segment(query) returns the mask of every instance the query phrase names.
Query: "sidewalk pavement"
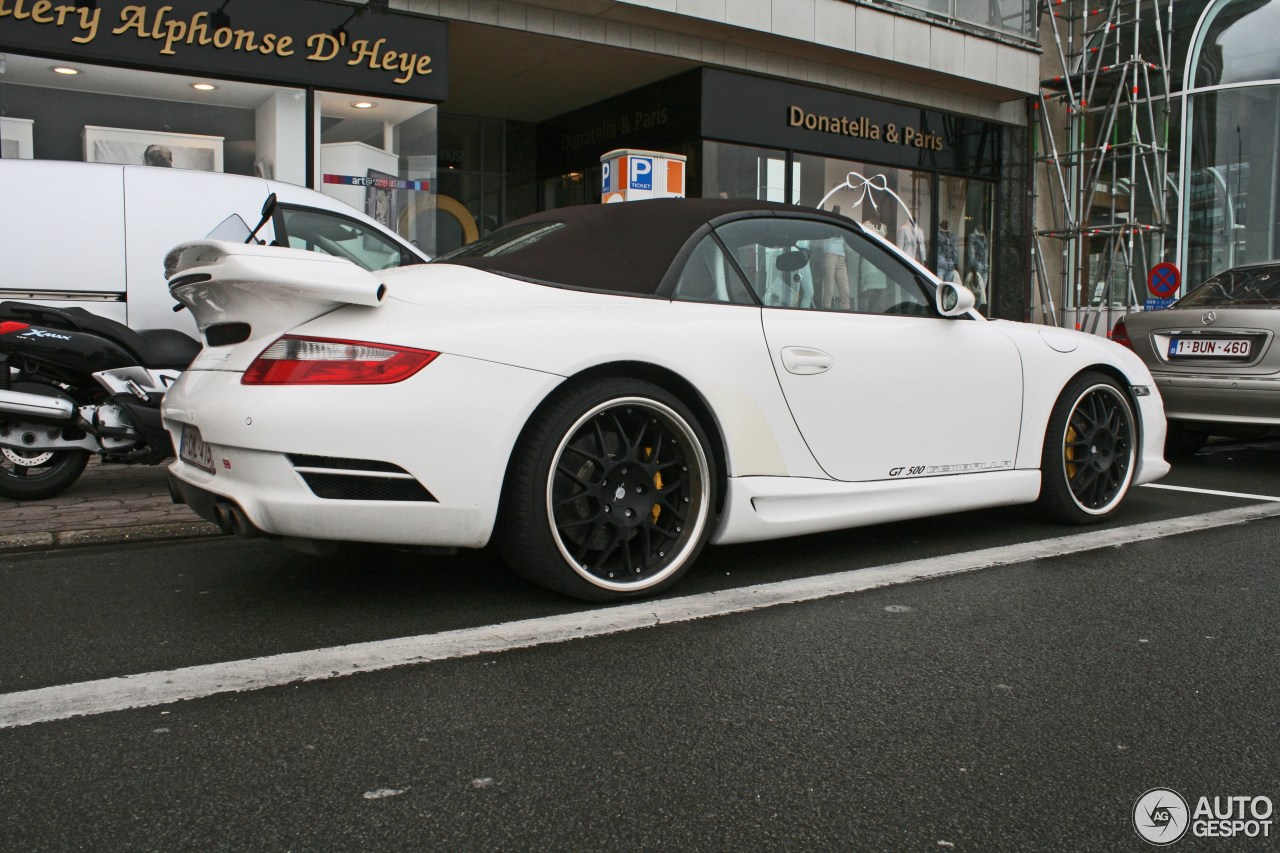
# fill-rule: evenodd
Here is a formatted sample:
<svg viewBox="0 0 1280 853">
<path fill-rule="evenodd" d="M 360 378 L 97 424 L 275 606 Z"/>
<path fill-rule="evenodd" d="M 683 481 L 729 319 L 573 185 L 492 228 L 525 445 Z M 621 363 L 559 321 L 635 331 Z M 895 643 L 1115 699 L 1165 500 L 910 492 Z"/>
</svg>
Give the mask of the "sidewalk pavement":
<svg viewBox="0 0 1280 853">
<path fill-rule="evenodd" d="M 216 525 L 199 518 L 188 506 L 171 503 L 167 483 L 167 465 L 101 465 L 94 458 L 77 482 L 55 498 L 33 501 L 15 501 L 0 497 L 0 553 L 34 551 L 65 547 L 217 536 L 221 535 Z"/>
</svg>

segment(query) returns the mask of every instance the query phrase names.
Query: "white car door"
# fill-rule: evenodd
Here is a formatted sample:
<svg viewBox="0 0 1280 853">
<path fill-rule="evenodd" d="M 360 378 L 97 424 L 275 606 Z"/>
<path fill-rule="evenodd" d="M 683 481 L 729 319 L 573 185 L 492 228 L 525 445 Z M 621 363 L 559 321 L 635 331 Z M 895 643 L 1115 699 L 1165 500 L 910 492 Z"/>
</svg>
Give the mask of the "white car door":
<svg viewBox="0 0 1280 853">
<path fill-rule="evenodd" d="M 761 311 L 764 333 L 783 393 L 798 427 L 819 464 L 835 480 L 860 481 L 1006 470 L 1013 468 L 1019 435 L 1023 400 L 1022 365 L 1014 344 L 982 320 L 938 317 L 929 294 L 910 267 L 864 236 L 823 221 L 777 217 L 728 223 L 716 229 L 767 306 Z M 768 293 L 778 293 L 778 277 L 803 285 L 792 292 L 813 292 L 787 307 L 772 307 Z"/>
</svg>

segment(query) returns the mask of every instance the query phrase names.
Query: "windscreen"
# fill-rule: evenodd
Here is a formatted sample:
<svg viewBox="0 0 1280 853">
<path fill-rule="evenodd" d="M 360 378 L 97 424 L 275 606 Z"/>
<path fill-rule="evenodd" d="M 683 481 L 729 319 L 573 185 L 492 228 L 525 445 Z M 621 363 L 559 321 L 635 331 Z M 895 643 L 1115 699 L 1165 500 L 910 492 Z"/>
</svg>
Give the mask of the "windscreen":
<svg viewBox="0 0 1280 853">
<path fill-rule="evenodd" d="M 1231 269 L 1212 277 L 1194 289 L 1175 304 L 1179 307 L 1280 306 L 1280 266 L 1260 266 L 1254 267 Z"/>
</svg>

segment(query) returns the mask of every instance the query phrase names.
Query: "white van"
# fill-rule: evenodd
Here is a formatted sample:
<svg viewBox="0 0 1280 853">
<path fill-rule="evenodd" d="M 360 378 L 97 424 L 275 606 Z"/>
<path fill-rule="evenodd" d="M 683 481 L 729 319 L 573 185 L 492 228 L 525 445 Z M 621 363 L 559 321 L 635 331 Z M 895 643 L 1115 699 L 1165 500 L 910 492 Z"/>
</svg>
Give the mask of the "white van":
<svg viewBox="0 0 1280 853">
<path fill-rule="evenodd" d="M 188 311 L 174 313 L 163 270 L 164 255 L 177 243 L 203 238 L 235 213 L 252 229 L 270 192 L 277 193 L 277 212 L 258 234 L 259 239 L 344 257 L 372 271 L 429 260 L 420 250 L 361 212 L 326 195 L 294 185 L 252 177 L 169 168 L 52 161 L 2 159 L 0 171 L 0 300 L 30 301 L 62 308 L 78 306 L 136 329 L 173 328 L 195 336 L 197 331 Z"/>
</svg>

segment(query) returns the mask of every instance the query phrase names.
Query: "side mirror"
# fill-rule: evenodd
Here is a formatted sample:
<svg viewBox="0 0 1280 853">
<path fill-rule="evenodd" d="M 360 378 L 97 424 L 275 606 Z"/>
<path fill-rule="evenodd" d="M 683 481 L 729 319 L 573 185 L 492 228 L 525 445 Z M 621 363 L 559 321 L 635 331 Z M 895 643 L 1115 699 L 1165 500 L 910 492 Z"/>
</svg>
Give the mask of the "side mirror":
<svg viewBox="0 0 1280 853">
<path fill-rule="evenodd" d="M 277 205 L 277 196 L 273 191 L 267 197 L 261 209 L 261 217 L 258 223 L 249 235 L 244 242 L 247 244 L 253 242 L 257 234 L 266 223 L 273 215 Z"/>
<path fill-rule="evenodd" d="M 955 317 L 963 315 L 970 311 L 976 303 L 975 295 L 969 289 L 958 283 L 946 281 L 941 283 L 937 288 L 935 294 L 935 302 L 938 313 L 944 317 Z"/>
</svg>

